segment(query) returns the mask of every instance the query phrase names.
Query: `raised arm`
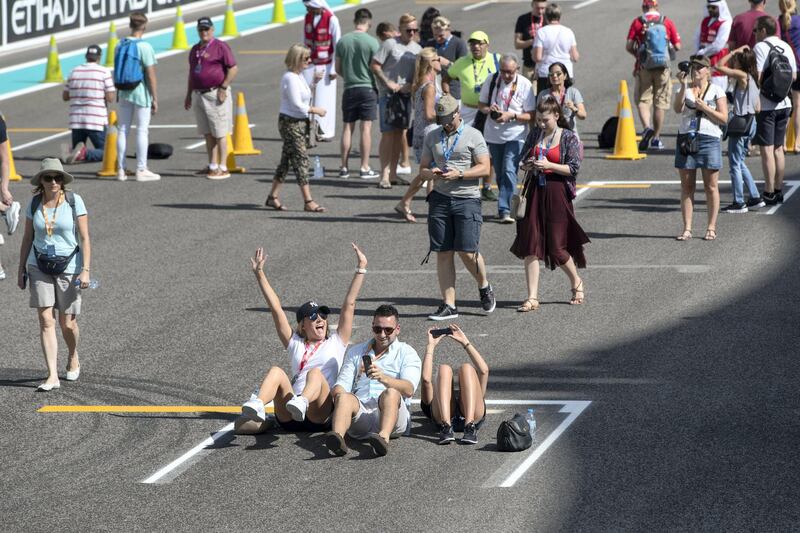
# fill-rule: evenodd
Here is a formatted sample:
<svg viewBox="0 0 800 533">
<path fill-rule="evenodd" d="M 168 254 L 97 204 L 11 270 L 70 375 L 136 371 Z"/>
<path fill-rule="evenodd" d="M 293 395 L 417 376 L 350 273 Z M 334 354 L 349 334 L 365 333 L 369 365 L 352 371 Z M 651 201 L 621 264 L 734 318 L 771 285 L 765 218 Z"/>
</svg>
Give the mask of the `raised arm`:
<svg viewBox="0 0 800 533">
<path fill-rule="evenodd" d="M 436 347 L 443 337 L 433 337 L 432 332 L 437 328 L 429 328 L 428 335 L 427 344 L 421 367 L 421 399 L 425 404 L 430 404 L 433 399 L 433 385 L 432 381 L 433 375 L 433 358 Z"/>
<path fill-rule="evenodd" d="M 472 345 L 462 329 L 456 324 L 449 324 L 453 334 L 448 336 L 463 346 L 467 354 L 470 358 L 471 362 L 475 369 L 480 383 L 483 395 L 485 396 L 488 384 L 489 368 L 485 361 L 474 345 Z"/>
<path fill-rule="evenodd" d="M 284 347 L 287 348 L 293 333 L 291 326 L 281 306 L 280 300 L 268 281 L 263 269 L 266 258 L 263 249 L 259 247 L 256 251 L 254 257 L 250 259 L 252 268 L 266 302 L 270 309 L 277 333 Z"/>
<path fill-rule="evenodd" d="M 355 243 L 351 243 L 356 255 L 357 263 L 357 267 L 344 301 L 340 314 L 337 332 L 340 338 L 345 345 L 349 343 L 352 332 L 352 328 L 357 297 L 363 283 L 364 275 L 366 274 L 367 258 Z"/>
</svg>

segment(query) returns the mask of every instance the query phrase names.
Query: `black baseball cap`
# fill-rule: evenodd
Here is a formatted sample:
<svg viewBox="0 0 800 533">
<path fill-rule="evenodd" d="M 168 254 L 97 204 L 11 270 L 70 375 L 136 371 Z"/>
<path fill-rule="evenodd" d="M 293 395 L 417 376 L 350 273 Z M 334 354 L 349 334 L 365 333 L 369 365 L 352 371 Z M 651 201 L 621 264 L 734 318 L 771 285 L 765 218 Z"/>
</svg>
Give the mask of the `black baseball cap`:
<svg viewBox="0 0 800 533">
<path fill-rule="evenodd" d="M 311 318 L 312 315 L 326 315 L 322 318 L 326 318 L 330 313 L 330 309 L 326 306 L 321 306 L 313 301 L 308 301 L 300 306 L 300 307 L 296 312 L 296 318 L 298 323 L 302 321 L 305 317 Z"/>
<path fill-rule="evenodd" d="M 92 58 L 98 58 L 103 54 L 99 45 L 94 44 L 87 47 L 86 54 L 85 54 L 87 58 L 91 57 Z"/>
<path fill-rule="evenodd" d="M 214 25 L 210 17 L 200 17 L 197 21 L 197 27 L 200 28 L 210 28 L 214 27 Z"/>
</svg>

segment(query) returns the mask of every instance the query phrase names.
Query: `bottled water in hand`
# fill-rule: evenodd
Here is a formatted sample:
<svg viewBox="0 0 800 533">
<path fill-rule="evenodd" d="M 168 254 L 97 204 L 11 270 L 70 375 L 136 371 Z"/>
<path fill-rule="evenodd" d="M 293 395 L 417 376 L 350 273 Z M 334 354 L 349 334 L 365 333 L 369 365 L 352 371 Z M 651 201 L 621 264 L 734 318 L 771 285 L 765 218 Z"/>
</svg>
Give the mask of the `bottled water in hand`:
<svg viewBox="0 0 800 533">
<path fill-rule="evenodd" d="M 527 411 L 526 419 L 528 423 L 529 427 L 529 432 L 532 437 L 534 436 L 536 429 L 535 411 L 533 408 L 529 408 Z"/>
<path fill-rule="evenodd" d="M 90 279 L 88 286 L 88 289 L 95 289 L 99 288 L 100 284 L 99 280 L 94 279 Z M 81 282 L 79 278 L 74 281 L 74 285 L 80 289 L 80 284 Z"/>
</svg>

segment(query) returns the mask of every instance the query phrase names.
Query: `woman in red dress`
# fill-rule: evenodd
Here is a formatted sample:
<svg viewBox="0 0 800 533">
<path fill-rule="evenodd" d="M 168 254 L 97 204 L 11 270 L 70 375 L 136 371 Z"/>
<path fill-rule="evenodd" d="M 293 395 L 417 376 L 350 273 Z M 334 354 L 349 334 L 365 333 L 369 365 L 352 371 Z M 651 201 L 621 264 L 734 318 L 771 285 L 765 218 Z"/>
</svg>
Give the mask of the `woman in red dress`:
<svg viewBox="0 0 800 533">
<path fill-rule="evenodd" d="M 526 217 L 517 221 L 517 236 L 511 248 L 512 253 L 524 260 L 528 293 L 525 301 L 516 309 L 521 313 L 539 309 L 538 293 L 539 261 L 543 260 L 552 271 L 558 266 L 566 273 L 571 284 L 572 297 L 569 304 L 578 305 L 585 301 L 584 284 L 576 269 L 587 266 L 582 245 L 591 242 L 575 218 L 572 201 L 576 196 L 576 178 L 581 165 L 580 143 L 574 132 L 568 129 L 558 101 L 552 97 L 546 97 L 538 102 L 536 112 L 536 127 L 532 128 L 523 147 L 523 163 L 521 167 L 525 172 L 525 188 L 527 200 Z"/>
</svg>

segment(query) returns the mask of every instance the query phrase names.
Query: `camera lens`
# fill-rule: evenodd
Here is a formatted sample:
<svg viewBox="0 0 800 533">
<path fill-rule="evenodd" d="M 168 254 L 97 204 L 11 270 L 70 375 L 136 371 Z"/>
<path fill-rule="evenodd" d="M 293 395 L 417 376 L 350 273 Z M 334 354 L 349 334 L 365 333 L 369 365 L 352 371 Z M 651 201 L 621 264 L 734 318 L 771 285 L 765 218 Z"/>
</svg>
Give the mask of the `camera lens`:
<svg viewBox="0 0 800 533">
<path fill-rule="evenodd" d="M 678 65 L 678 69 L 682 72 L 687 73 L 690 71 L 690 62 L 688 61 L 681 61 Z"/>
</svg>

